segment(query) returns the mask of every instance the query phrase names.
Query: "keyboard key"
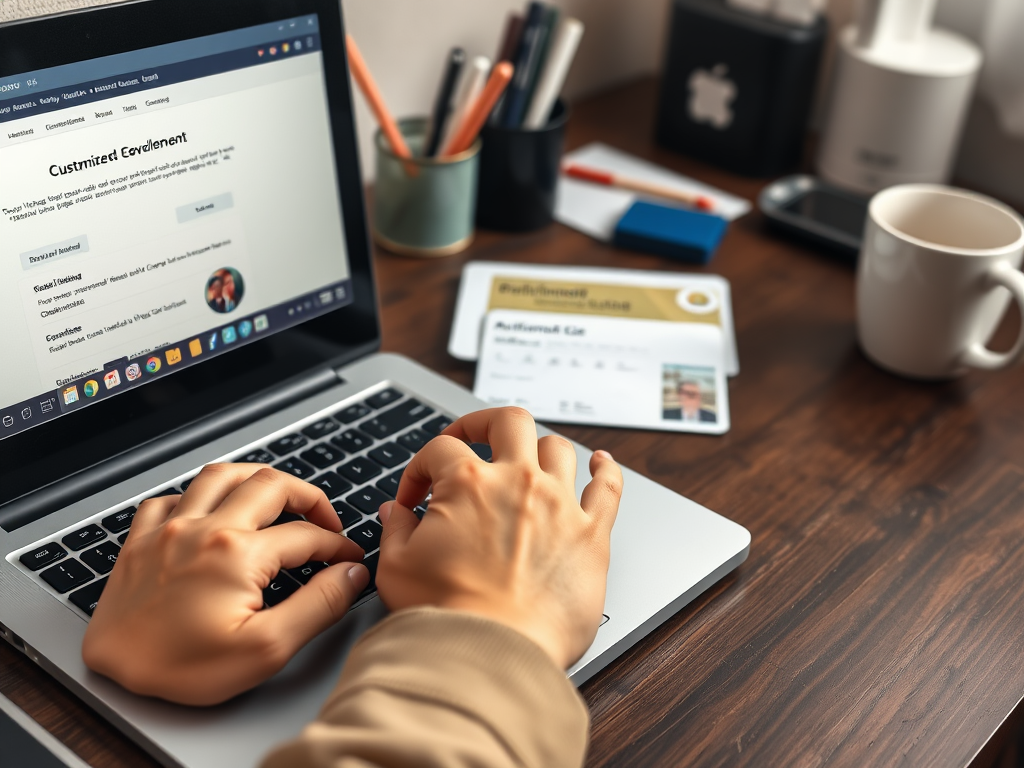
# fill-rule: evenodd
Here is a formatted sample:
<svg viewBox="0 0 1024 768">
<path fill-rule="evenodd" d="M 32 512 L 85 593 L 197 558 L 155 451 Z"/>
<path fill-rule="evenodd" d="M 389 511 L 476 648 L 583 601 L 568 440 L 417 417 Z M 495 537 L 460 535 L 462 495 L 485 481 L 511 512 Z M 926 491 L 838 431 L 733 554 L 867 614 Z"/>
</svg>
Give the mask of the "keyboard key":
<svg viewBox="0 0 1024 768">
<path fill-rule="evenodd" d="M 295 568 L 287 569 L 287 573 L 302 585 L 308 584 L 312 576 L 328 567 L 327 562 L 311 561 L 302 566 Z"/>
<path fill-rule="evenodd" d="M 433 437 L 419 429 L 413 429 L 398 438 L 397 442 L 408 450 L 414 453 L 421 449 Z"/>
<path fill-rule="evenodd" d="M 112 541 L 106 541 L 95 547 L 82 552 L 80 556 L 81 560 L 98 573 L 103 574 L 109 573 L 113 568 L 121 548 Z"/>
<path fill-rule="evenodd" d="M 279 572 L 271 582 L 263 590 L 263 595 L 265 604 L 270 607 L 275 606 L 294 593 L 300 588 L 300 584 L 284 572 Z"/>
<path fill-rule="evenodd" d="M 309 482 L 323 490 L 328 499 L 333 499 L 350 490 L 353 486 L 348 482 L 334 472 L 327 472 L 309 481 Z"/>
<path fill-rule="evenodd" d="M 271 453 L 264 449 L 256 449 L 235 460 L 241 463 L 256 463 L 269 464 L 275 461 L 276 457 Z"/>
<path fill-rule="evenodd" d="M 402 469 L 380 480 L 376 483 L 376 487 L 393 499 L 396 497 L 400 479 L 402 474 Z"/>
<path fill-rule="evenodd" d="M 368 521 L 362 525 L 358 526 L 347 533 L 348 538 L 355 542 L 368 553 L 379 548 L 382 527 L 377 523 L 372 521 Z"/>
<path fill-rule="evenodd" d="M 374 439 L 355 429 L 349 429 L 337 436 L 331 438 L 330 442 L 337 447 L 350 453 L 357 453 L 373 444 Z"/>
<path fill-rule="evenodd" d="M 324 469 L 339 462 L 345 457 L 345 453 L 337 448 L 327 444 L 317 444 L 311 449 L 300 454 L 300 457 L 307 462 L 321 469 Z"/>
<path fill-rule="evenodd" d="M 411 456 L 410 452 L 394 443 L 389 442 L 375 448 L 368 453 L 368 456 L 384 467 L 390 469 L 395 467 L 407 461 Z"/>
<path fill-rule="evenodd" d="M 446 416 L 440 416 L 422 425 L 421 429 L 425 432 L 433 436 L 437 436 L 453 422 L 453 419 Z"/>
<path fill-rule="evenodd" d="M 62 543 L 74 552 L 96 543 L 106 538 L 106 534 L 98 525 L 91 524 L 62 538 Z"/>
<path fill-rule="evenodd" d="M 303 517 L 297 514 L 289 512 L 283 512 L 270 524 L 271 527 L 286 524 L 286 523 L 304 521 Z"/>
<path fill-rule="evenodd" d="M 381 474 L 382 470 L 380 466 L 364 457 L 358 457 L 345 464 L 339 466 L 337 470 L 340 474 L 358 484 Z"/>
<path fill-rule="evenodd" d="M 371 413 L 372 409 L 362 403 L 358 403 L 349 406 L 338 413 L 334 414 L 334 418 L 346 424 L 350 424 L 358 420 Z"/>
<path fill-rule="evenodd" d="M 360 429 L 375 437 L 382 438 L 387 437 L 417 422 L 433 413 L 433 409 L 414 399 L 409 399 L 395 407 L 361 424 Z"/>
<path fill-rule="evenodd" d="M 126 508 L 106 517 L 101 520 L 101 525 L 112 533 L 117 534 L 127 530 L 131 525 L 133 519 L 137 511 L 135 507 Z"/>
<path fill-rule="evenodd" d="M 362 514 L 348 504 L 342 501 L 334 501 L 332 504 L 338 515 L 343 528 L 348 528 L 361 522 L 362 518 Z"/>
<path fill-rule="evenodd" d="M 108 580 L 106 577 L 86 586 L 70 594 L 68 598 L 72 603 L 88 615 L 92 616 L 99 599 Z"/>
<path fill-rule="evenodd" d="M 492 449 L 488 444 L 478 443 L 473 443 L 468 447 L 480 458 L 486 462 L 490 462 L 492 458 Z"/>
<path fill-rule="evenodd" d="M 274 468 L 292 475 L 300 479 L 306 479 L 312 477 L 315 473 L 315 469 L 308 464 L 297 458 L 293 457 L 280 462 L 274 466 Z"/>
<path fill-rule="evenodd" d="M 272 442 L 267 446 L 269 450 L 278 456 L 283 456 L 305 446 L 308 442 L 306 438 L 299 434 L 291 434 L 280 438 Z"/>
<path fill-rule="evenodd" d="M 188 478 L 184 480 L 180 483 L 180 487 L 182 492 L 186 491 L 194 479 L 194 478 Z"/>
<path fill-rule="evenodd" d="M 95 576 L 86 567 L 76 560 L 70 559 L 41 572 L 40 576 L 56 591 L 63 594 L 92 580 Z"/>
<path fill-rule="evenodd" d="M 21 563 L 32 571 L 36 571 L 61 559 L 67 556 L 67 550 L 54 542 L 50 542 L 24 554 L 19 558 Z"/>
<path fill-rule="evenodd" d="M 154 499 L 174 495 L 178 495 L 181 493 L 177 488 L 169 487 L 149 496 L 144 500 Z"/>
<path fill-rule="evenodd" d="M 398 401 L 403 397 L 403 394 L 394 388 L 388 388 L 370 397 L 365 401 L 367 405 L 374 409 L 379 409 Z"/>
<path fill-rule="evenodd" d="M 375 552 L 366 556 L 362 561 L 369 571 L 370 577 L 367 587 L 359 597 L 376 592 L 376 586 L 375 582 L 379 560 L 379 552 Z"/>
<path fill-rule="evenodd" d="M 311 439 L 316 440 L 324 437 L 340 428 L 336 422 L 329 418 L 324 418 L 306 427 L 301 430 L 302 434 Z"/>
<path fill-rule="evenodd" d="M 423 517 L 426 513 L 428 508 L 429 498 L 417 506 L 413 510 L 417 517 L 422 520 Z"/>
<path fill-rule="evenodd" d="M 382 503 L 391 500 L 379 490 L 373 487 L 366 487 L 346 497 L 346 501 L 357 509 L 367 514 L 376 514 Z"/>
<path fill-rule="evenodd" d="M 118 543 L 123 547 L 129 536 L 128 532 L 121 534 L 118 538 Z"/>
</svg>

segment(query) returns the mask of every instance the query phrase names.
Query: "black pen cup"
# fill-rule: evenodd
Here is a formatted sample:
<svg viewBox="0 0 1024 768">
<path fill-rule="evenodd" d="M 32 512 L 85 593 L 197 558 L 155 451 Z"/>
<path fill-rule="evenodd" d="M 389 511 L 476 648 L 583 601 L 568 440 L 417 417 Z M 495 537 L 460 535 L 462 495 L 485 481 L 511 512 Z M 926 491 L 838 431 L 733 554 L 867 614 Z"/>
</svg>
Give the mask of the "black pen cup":
<svg viewBox="0 0 1024 768">
<path fill-rule="evenodd" d="M 481 132 L 482 146 L 480 157 L 476 221 L 480 228 L 509 232 L 526 232 L 544 227 L 553 222 L 556 189 L 564 145 L 568 108 L 560 99 L 553 109 L 548 123 L 542 128 L 534 130 L 520 128 L 512 129 L 486 124 Z"/>
</svg>

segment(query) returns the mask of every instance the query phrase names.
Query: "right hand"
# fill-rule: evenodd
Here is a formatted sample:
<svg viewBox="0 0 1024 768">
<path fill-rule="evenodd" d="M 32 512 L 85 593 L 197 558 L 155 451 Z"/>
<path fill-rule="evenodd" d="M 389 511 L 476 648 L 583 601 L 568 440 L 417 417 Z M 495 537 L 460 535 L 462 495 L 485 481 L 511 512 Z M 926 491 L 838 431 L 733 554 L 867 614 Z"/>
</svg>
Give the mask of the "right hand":
<svg viewBox="0 0 1024 768">
<path fill-rule="evenodd" d="M 610 454 L 599 450 L 590 458 L 592 479 L 578 503 L 575 495 L 576 455 L 570 442 L 554 435 L 538 439 L 533 418 L 521 408 L 483 410 L 461 418 L 423 448 L 404 469 L 396 501 L 381 506 L 380 517 L 384 525 L 377 585 L 381 598 L 391 610 L 426 605 L 469 611 L 503 623 L 535 641 L 565 670 L 578 660 L 593 641 L 602 618 L 610 550 L 610 535 L 621 496 L 622 474 Z M 493 450 L 492 464 L 481 461 L 466 443 L 487 443 Z M 429 509 L 421 522 L 412 510 L 433 489 Z"/>
</svg>

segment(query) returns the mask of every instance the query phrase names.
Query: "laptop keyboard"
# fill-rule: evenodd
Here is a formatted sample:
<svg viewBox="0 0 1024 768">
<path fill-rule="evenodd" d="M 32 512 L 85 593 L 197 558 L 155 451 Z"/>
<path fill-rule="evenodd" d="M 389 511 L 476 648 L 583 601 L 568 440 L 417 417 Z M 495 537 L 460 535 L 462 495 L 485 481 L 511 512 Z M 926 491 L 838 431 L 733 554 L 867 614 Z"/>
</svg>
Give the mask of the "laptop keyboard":
<svg viewBox="0 0 1024 768">
<path fill-rule="evenodd" d="M 377 513 L 380 504 L 395 497 L 403 469 L 414 454 L 455 419 L 390 385 L 345 407 L 302 420 L 262 442 L 225 457 L 222 461 L 264 463 L 321 487 L 337 512 L 346 536 L 363 548 L 371 579 L 360 600 L 375 593 L 375 580 L 382 529 Z M 67 600 L 87 617 L 91 616 L 129 531 L 138 506 L 105 511 L 67 531 L 15 553 L 10 557 L 62 601 Z M 265 607 L 277 605 L 305 585 L 327 563 L 313 562 L 280 572 L 263 591 Z M 171 484 L 142 495 L 139 500 L 184 492 L 199 469 Z M 490 447 L 476 444 L 471 448 L 484 460 L 490 460 Z M 296 515 L 283 513 L 273 526 L 303 519 Z M 422 518 L 427 501 L 415 510 Z"/>
</svg>

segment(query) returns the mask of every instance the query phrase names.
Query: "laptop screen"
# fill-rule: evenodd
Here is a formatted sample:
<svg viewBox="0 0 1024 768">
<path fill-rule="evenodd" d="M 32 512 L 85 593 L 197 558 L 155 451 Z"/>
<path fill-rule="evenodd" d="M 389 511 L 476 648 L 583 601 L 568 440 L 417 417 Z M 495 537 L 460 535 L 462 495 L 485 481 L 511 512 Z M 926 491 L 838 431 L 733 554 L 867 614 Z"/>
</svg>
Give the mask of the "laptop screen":
<svg viewBox="0 0 1024 768">
<path fill-rule="evenodd" d="M 214 358 L 351 303 L 353 292 L 329 117 L 318 17 L 312 14 L 0 78 L 0 269 L 0 349 L 0 440 Z"/>
</svg>

